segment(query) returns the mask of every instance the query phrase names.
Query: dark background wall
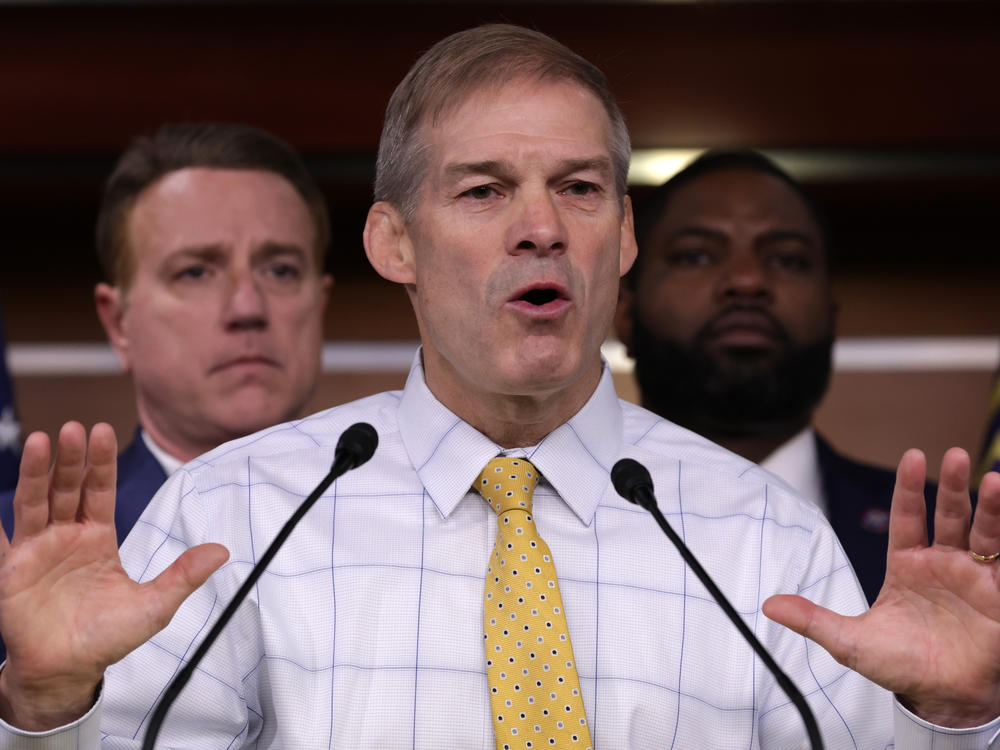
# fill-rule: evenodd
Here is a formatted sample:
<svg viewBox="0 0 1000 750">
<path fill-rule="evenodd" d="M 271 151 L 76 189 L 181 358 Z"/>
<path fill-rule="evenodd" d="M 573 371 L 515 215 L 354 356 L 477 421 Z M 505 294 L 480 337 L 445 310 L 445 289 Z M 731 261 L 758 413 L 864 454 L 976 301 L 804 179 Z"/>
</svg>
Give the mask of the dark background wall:
<svg viewBox="0 0 1000 750">
<path fill-rule="evenodd" d="M 11 342 L 101 342 L 90 292 L 98 274 L 91 241 L 99 186 L 118 152 L 132 137 L 170 119 L 242 120 L 273 130 L 303 150 L 330 200 L 336 230 L 329 266 L 338 279 L 327 319 L 327 337 L 334 340 L 397 340 L 417 337 L 404 295 L 368 269 L 360 242 L 384 103 L 416 55 L 447 33 L 481 22 L 504 20 L 533 26 L 565 42 L 605 70 L 621 102 L 637 148 L 732 146 L 796 149 L 833 158 L 842 167 L 803 176 L 829 213 L 839 248 L 836 284 L 841 301 L 840 331 L 845 337 L 1000 335 L 1000 263 L 995 230 L 1000 191 L 1000 13 L 994 2 L 886 2 L 518 3 L 74 3 L 0 4 L 0 221 L 4 247 L 0 295 Z M 890 462 L 906 445 L 919 444 L 936 456 L 953 441 L 976 448 L 985 420 L 990 368 L 952 370 L 943 365 L 919 372 L 838 373 L 819 421 L 847 451 Z M 24 425 L 51 430 L 64 418 L 109 419 L 125 430 L 134 422 L 127 381 L 119 377 L 18 376 L 16 384 Z M 327 375 L 315 404 L 326 405 L 402 382 L 400 373 Z M 621 377 L 623 394 L 635 394 L 627 376 Z"/>
</svg>

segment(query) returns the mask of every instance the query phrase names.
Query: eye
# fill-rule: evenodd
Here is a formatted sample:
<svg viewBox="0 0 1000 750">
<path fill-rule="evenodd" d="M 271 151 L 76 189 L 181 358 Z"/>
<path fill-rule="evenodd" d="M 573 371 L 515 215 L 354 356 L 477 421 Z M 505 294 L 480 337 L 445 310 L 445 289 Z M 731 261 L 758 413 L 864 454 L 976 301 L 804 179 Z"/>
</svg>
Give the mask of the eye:
<svg viewBox="0 0 1000 750">
<path fill-rule="evenodd" d="M 275 262 L 269 268 L 269 273 L 276 278 L 286 280 L 296 280 L 302 277 L 302 270 L 295 264 L 284 262 Z"/>
<path fill-rule="evenodd" d="M 680 249 L 670 252 L 665 259 L 667 266 L 673 268 L 699 268 L 709 266 L 712 262 L 712 255 L 704 249 L 688 248 L 686 249 Z"/>
<path fill-rule="evenodd" d="M 175 280 L 188 281 L 194 281 L 206 278 L 209 274 L 209 270 L 207 266 L 200 264 L 193 264 L 184 267 L 177 271 L 174 276 Z"/>
<path fill-rule="evenodd" d="M 803 253 L 795 252 L 776 252 L 769 257 L 769 262 L 771 266 L 777 269 L 801 273 L 805 273 L 813 269 L 813 264 L 812 259 Z"/>
<path fill-rule="evenodd" d="M 574 181 L 563 191 L 567 193 L 578 196 L 584 196 L 596 194 L 600 192 L 600 187 L 594 183 L 585 181 Z"/>
<path fill-rule="evenodd" d="M 469 197 L 475 200 L 485 200 L 499 194 L 493 185 L 487 184 L 475 186 L 463 192 L 461 195 Z"/>
</svg>

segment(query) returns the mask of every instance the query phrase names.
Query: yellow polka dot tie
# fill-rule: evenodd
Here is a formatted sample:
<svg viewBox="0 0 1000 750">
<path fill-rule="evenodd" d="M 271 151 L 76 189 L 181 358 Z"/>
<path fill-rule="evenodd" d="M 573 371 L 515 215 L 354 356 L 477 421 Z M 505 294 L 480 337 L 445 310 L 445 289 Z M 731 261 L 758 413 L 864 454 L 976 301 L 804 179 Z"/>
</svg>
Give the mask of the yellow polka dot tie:
<svg viewBox="0 0 1000 750">
<path fill-rule="evenodd" d="M 487 571 L 484 595 L 484 623 L 486 658 L 497 750 L 592 747 L 567 625 L 550 550 L 538 534 L 531 513 L 532 493 L 537 483 L 537 470 L 525 459 L 501 457 L 492 459 L 473 485 L 498 515 L 498 530 L 494 551 Z"/>
</svg>

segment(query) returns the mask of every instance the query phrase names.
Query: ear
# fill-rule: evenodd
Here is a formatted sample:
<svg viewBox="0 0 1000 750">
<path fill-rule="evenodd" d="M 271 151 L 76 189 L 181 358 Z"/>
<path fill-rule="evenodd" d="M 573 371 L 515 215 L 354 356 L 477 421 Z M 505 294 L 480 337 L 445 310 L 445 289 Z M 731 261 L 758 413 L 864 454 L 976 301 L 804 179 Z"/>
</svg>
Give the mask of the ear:
<svg viewBox="0 0 1000 750">
<path fill-rule="evenodd" d="M 95 287 L 94 294 L 97 313 L 112 347 L 115 351 L 121 367 L 124 372 L 130 372 L 130 351 L 129 340 L 125 333 L 123 323 L 126 307 L 122 290 L 118 287 L 113 287 L 105 283 L 98 283 Z"/>
<path fill-rule="evenodd" d="M 388 202 L 381 201 L 373 204 L 368 213 L 363 235 L 364 244 L 367 256 L 372 266 L 380 275 L 388 280 L 403 284 L 414 284 L 416 280 L 413 249 L 406 223 L 397 208 Z"/>
<path fill-rule="evenodd" d="M 632 307 L 634 300 L 633 292 L 623 282 L 620 288 L 618 303 L 614 317 L 614 328 L 618 338 L 625 346 L 627 355 L 634 358 L 632 350 L 632 328 L 633 324 Z"/>
<path fill-rule="evenodd" d="M 632 207 L 630 198 L 627 194 L 623 199 L 620 246 L 620 276 L 624 276 L 631 267 L 636 258 L 638 250 L 634 232 Z"/>
<path fill-rule="evenodd" d="M 330 274 L 325 274 L 321 277 L 320 284 L 320 291 L 322 298 L 321 306 L 325 310 L 328 303 L 331 291 L 334 285 L 334 277 Z"/>
</svg>

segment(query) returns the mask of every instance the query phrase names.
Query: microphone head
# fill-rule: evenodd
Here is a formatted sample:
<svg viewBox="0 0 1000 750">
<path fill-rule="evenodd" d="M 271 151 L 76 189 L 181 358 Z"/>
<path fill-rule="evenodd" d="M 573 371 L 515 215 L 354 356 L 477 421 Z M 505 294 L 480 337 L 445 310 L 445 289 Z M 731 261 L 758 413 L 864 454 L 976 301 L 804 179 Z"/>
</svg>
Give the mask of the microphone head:
<svg viewBox="0 0 1000 750">
<path fill-rule="evenodd" d="M 615 489 L 622 497 L 631 502 L 646 507 L 636 493 L 645 490 L 647 498 L 653 495 L 653 482 L 647 469 L 639 462 L 630 458 L 623 458 L 616 462 L 611 471 L 611 479 Z"/>
<path fill-rule="evenodd" d="M 362 422 L 358 422 L 345 429 L 337 443 L 335 454 L 335 461 L 345 458 L 350 461 L 350 468 L 358 467 L 368 461 L 374 453 L 378 444 L 378 434 L 372 425 Z"/>
</svg>

